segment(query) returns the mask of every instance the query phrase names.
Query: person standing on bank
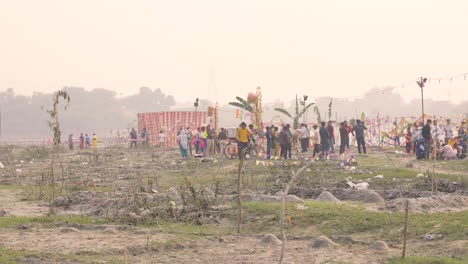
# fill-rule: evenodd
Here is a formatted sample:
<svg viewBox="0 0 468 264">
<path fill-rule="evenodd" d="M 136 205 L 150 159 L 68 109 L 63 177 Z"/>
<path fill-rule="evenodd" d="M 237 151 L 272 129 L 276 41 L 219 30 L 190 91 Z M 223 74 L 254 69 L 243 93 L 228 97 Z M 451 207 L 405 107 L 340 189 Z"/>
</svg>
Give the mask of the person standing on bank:
<svg viewBox="0 0 468 264">
<path fill-rule="evenodd" d="M 367 128 L 362 121 L 358 119 L 356 120 L 356 124 L 353 128 L 351 132 L 352 132 L 353 136 L 355 136 L 357 142 L 358 148 L 358 152 L 361 153 L 361 145 L 362 147 L 363 153 L 366 154 L 366 150 L 365 141 L 364 131 L 368 129 Z"/>
<path fill-rule="evenodd" d="M 242 159 L 242 155 L 244 150 L 248 145 L 248 144 L 250 133 L 249 129 L 247 127 L 245 122 L 242 122 L 237 130 L 236 137 L 238 145 L 238 149 L 239 159 Z"/>
<path fill-rule="evenodd" d="M 322 158 L 326 158 L 328 154 L 329 150 L 329 135 L 328 130 L 326 127 L 326 122 L 321 122 L 321 126 L 319 131 L 320 137 L 320 145 L 322 154 Z"/>
<path fill-rule="evenodd" d="M 424 150 L 424 157 L 425 159 L 429 159 L 429 155 L 430 151 L 432 134 L 431 133 L 431 128 L 432 120 L 429 119 L 424 127 L 423 126 L 422 132 L 421 134 L 423 138 Z"/>
<path fill-rule="evenodd" d="M 334 133 L 334 129 L 332 121 L 328 121 L 327 129 L 329 134 L 329 145 L 331 153 L 334 153 L 335 137 Z"/>
<path fill-rule="evenodd" d="M 309 139 L 309 132 L 306 124 L 301 124 L 301 140 L 300 138 L 302 152 L 305 153 L 308 151 Z"/>
</svg>

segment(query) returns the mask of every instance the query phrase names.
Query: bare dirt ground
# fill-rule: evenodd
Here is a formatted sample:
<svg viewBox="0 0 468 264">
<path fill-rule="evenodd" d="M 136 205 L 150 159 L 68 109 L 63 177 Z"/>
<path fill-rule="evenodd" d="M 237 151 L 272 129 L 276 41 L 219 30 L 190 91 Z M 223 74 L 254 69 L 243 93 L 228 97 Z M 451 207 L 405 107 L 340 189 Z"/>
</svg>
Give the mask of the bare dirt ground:
<svg viewBox="0 0 468 264">
<path fill-rule="evenodd" d="M 276 263 L 280 257 L 280 245 L 264 244 L 260 242 L 260 237 L 253 235 L 233 235 L 203 236 L 192 238 L 187 241 L 177 242 L 170 242 L 177 239 L 177 235 L 163 232 L 159 232 L 146 228 L 138 228 L 130 226 L 117 226 L 109 225 L 91 226 L 69 225 L 61 222 L 57 227 L 43 227 L 39 224 L 32 224 L 27 227 L 7 228 L 0 229 L 1 236 L 0 247 L 4 247 L 14 250 L 24 250 L 37 253 L 76 255 L 96 255 L 95 263 L 111 263 L 115 261 L 121 263 Z M 382 252 L 370 249 L 368 245 L 360 244 L 351 245 L 347 243 L 333 247 L 312 248 L 309 240 L 303 238 L 287 240 L 287 253 L 283 263 L 384 263 L 391 257 L 399 256 L 402 249 L 398 246 L 390 246 L 389 251 Z M 1 190 L 2 198 L 1 207 L 12 216 L 35 216 L 42 215 L 48 212 L 48 206 L 32 202 L 21 201 L 21 195 L 18 190 Z M 432 242 L 420 242 L 418 238 L 409 242 L 408 252 L 424 252 L 433 254 L 438 251 L 442 253 L 464 251 L 468 246 L 468 240 L 449 242 L 436 241 Z M 23 263 L 50 263 L 46 260 L 26 258 Z M 99 259 L 101 254 L 114 256 L 112 261 L 108 262 Z"/>
<path fill-rule="evenodd" d="M 119 231 L 115 233 L 108 233 L 104 230 L 96 231 L 65 228 L 33 228 L 29 230 L 2 230 L 2 239 L 0 246 L 6 247 L 17 250 L 30 250 L 34 252 L 81 255 L 86 254 L 110 254 L 123 262 L 134 263 L 276 263 L 280 256 L 280 245 L 264 245 L 260 243 L 258 237 L 246 235 L 233 235 L 210 237 L 204 237 L 190 241 L 177 243 L 165 248 L 147 248 L 148 243 L 164 243 L 175 237 L 171 234 L 157 233 L 142 234 L 129 231 Z M 399 256 L 401 248 L 391 248 L 386 252 L 382 253 L 371 249 L 365 245 L 340 245 L 336 247 L 315 249 L 310 246 L 310 241 L 304 240 L 288 240 L 287 245 L 287 253 L 284 263 L 384 263 L 390 256 Z M 468 241 L 444 242 L 423 242 L 411 241 L 408 252 L 429 252 L 433 254 L 440 250 L 441 245 L 453 252 L 464 250 L 468 245 Z"/>
<path fill-rule="evenodd" d="M 49 208 L 47 204 L 43 202 L 37 201 L 23 201 L 24 197 L 22 190 L 6 189 L 0 189 L 0 210 L 3 210 L 7 215 L 14 216 L 38 216 L 46 214 L 48 212 Z"/>
<path fill-rule="evenodd" d="M 31 250 L 35 252 L 58 254 L 91 254 L 104 253 L 119 256 L 123 262 L 126 258 L 129 263 L 274 263 L 279 260 L 280 245 L 260 245 L 258 237 L 245 235 L 236 236 L 232 235 L 197 239 L 192 241 L 176 243 L 169 248 L 147 249 L 147 238 L 152 243 L 156 242 L 163 243 L 169 240 L 175 236 L 160 233 L 148 235 L 125 231 L 120 231 L 114 234 L 109 234 L 104 231 L 72 230 L 68 228 L 51 228 L 45 229 L 33 228 L 29 230 L 2 230 L 2 239 L 0 246 L 6 247 L 17 250 Z M 364 246 L 359 246 L 316 249 L 310 248 L 310 241 L 296 240 L 287 241 L 288 253 L 285 259 L 285 263 L 382 263 L 382 260 L 389 256 L 398 254 L 398 250 L 392 248 L 388 253 L 378 254 Z"/>
<path fill-rule="evenodd" d="M 235 233 L 235 202 L 237 161 L 228 161 L 217 158 L 206 162 L 179 160 L 177 152 L 129 152 L 120 149 L 106 154 L 107 160 L 94 161 L 81 153 L 67 153 L 63 155 L 65 174 L 59 180 L 65 180 L 65 192 L 56 198 L 57 214 L 63 217 L 83 216 L 110 221 L 99 224 L 79 224 L 61 219 L 47 224 L 36 221 L 26 224 L 14 224 L 16 218 L 31 219 L 49 216 L 51 201 L 33 199 L 25 200 L 24 192 L 36 187 L 26 184 L 42 179 L 35 176 L 34 166 L 41 160 L 19 166 L 25 171 L 31 169 L 28 174 L 24 173 L 19 183 L 14 180 L 0 188 L 0 223 L 5 224 L 0 229 L 0 263 L 2 259 L 2 250 L 18 255 L 11 263 L 218 263 L 278 263 L 281 245 L 261 243 L 262 236 L 272 232 L 278 236 L 279 231 L 277 213 L 269 204 L 280 201 L 274 194 L 283 188 L 291 168 L 265 168 L 250 162 L 245 167 L 243 198 L 249 207 L 245 207 L 245 231 L 240 234 Z M 407 255 L 455 257 L 468 256 L 468 228 L 461 215 L 465 215 L 468 205 L 466 164 L 457 163 L 457 169 L 451 169 L 441 162 L 436 166 L 437 176 L 435 184 L 431 175 L 415 176 L 428 171 L 429 163 L 419 163 L 408 157 L 392 156 L 393 161 L 370 155 L 360 159 L 356 169 L 364 172 L 356 174 L 341 169 L 332 162 L 320 164 L 294 186 L 294 194 L 300 196 L 293 206 L 300 205 L 304 208 L 311 205 L 322 211 L 317 214 L 301 209 L 286 212 L 298 223 L 288 231 L 284 263 L 386 263 L 391 259 L 401 255 L 401 216 L 406 200 L 410 201 L 410 212 L 417 215 L 413 221 L 433 221 L 427 225 L 411 222 L 415 234 L 409 234 Z M 333 234 L 330 238 L 337 244 L 328 247 L 312 248 L 311 239 L 326 232 Z M 386 236 L 388 248 L 377 250 L 369 245 L 376 240 L 376 233 L 385 233 L 389 229 L 397 238 Z M 326 189 L 342 207 L 327 207 L 324 200 L 323 207 L 314 199 Z M 327 217 L 327 213 L 339 215 L 339 211 L 346 208 L 354 221 L 347 226 L 336 224 L 345 220 Z M 345 183 L 352 177 L 353 183 L 369 182 L 369 191 L 355 190 Z M 428 232 L 442 233 L 445 237 L 431 241 L 423 241 L 421 236 Z M 328 224 L 336 226 L 346 234 L 334 234 L 333 230 L 321 229 Z M 164 227 L 167 222 L 171 225 L 184 224 L 184 228 L 170 231 Z M 10 158 L 9 171 L 14 171 L 20 164 Z M 353 209 L 365 208 L 364 213 L 353 216 Z M 446 219 L 457 215 L 453 224 Z M 380 173 L 385 174 L 383 179 L 373 177 Z M 201 228 L 206 231 L 194 231 L 189 227 Z M 390 229 L 384 225 L 397 223 Z M 368 232 L 363 225 L 374 229 Z M 213 198 L 220 204 L 211 204 Z M 39 172 L 44 173 L 47 169 L 41 168 Z M 34 255 L 22 256 L 23 252 Z M 145 223 L 149 219 L 158 221 Z M 49 183 L 42 183 L 46 189 Z M 433 220 L 431 214 L 437 215 Z"/>
</svg>

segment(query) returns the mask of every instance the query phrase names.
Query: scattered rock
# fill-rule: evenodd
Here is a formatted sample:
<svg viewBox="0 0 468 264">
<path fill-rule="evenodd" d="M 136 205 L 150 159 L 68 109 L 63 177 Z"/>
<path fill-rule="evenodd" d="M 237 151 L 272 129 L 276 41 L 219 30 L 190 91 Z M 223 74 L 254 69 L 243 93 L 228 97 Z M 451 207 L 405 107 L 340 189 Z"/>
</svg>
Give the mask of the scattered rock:
<svg viewBox="0 0 468 264">
<path fill-rule="evenodd" d="M 287 202 L 292 203 L 299 203 L 303 204 L 304 202 L 305 201 L 301 199 L 295 195 L 288 195 L 287 198 Z"/>
<path fill-rule="evenodd" d="M 276 196 L 281 196 L 285 193 L 283 191 L 279 191 L 274 194 Z"/>
<path fill-rule="evenodd" d="M 270 234 L 265 234 L 259 241 L 259 243 L 263 245 L 276 245 L 274 246 L 281 245 L 282 243 L 282 241 L 275 236 L 276 235 Z"/>
<path fill-rule="evenodd" d="M 106 227 L 103 231 L 103 233 L 110 234 L 117 234 L 118 232 L 115 228 L 108 227 L 107 229 Z"/>
<path fill-rule="evenodd" d="M 334 195 L 327 191 L 324 191 L 318 196 L 316 200 L 318 201 L 327 202 L 341 203 L 341 201 L 334 196 Z"/>
<path fill-rule="evenodd" d="M 150 215 L 151 213 L 151 211 L 149 210 L 145 210 L 143 211 L 139 214 L 143 217 L 146 217 Z"/>
<path fill-rule="evenodd" d="M 443 238 L 443 235 L 441 234 L 426 234 L 423 238 L 424 241 L 430 241 L 439 239 Z"/>
<path fill-rule="evenodd" d="M 385 242 L 380 240 L 372 242 L 369 246 L 369 249 L 379 252 L 383 253 L 388 251 L 389 249 L 389 248 Z"/>
<path fill-rule="evenodd" d="M 207 157 L 205 157 L 199 160 L 202 162 L 214 162 L 217 161 L 213 158 Z"/>
<path fill-rule="evenodd" d="M 8 213 L 4 210 L 0 210 L 0 217 L 2 217 L 6 215 Z"/>
<path fill-rule="evenodd" d="M 69 233 L 80 232 L 80 230 L 74 227 L 68 227 L 61 229 L 60 232 L 63 233 Z"/>
<path fill-rule="evenodd" d="M 169 188 L 166 193 L 169 199 L 173 201 L 177 205 L 182 205 L 182 200 L 177 190 L 173 188 Z"/>
<path fill-rule="evenodd" d="M 351 188 L 350 188 L 345 191 L 345 195 L 348 201 L 349 200 L 356 201 L 366 203 L 371 203 L 384 204 L 385 202 L 382 196 L 376 192 L 372 190 L 362 190 Z"/>
<path fill-rule="evenodd" d="M 351 181 L 348 181 L 347 184 L 349 187 L 354 188 L 359 190 L 363 190 L 368 189 L 369 183 L 365 182 L 361 182 L 357 183 L 356 184 Z"/>
<path fill-rule="evenodd" d="M 323 235 L 316 238 L 313 238 L 311 241 L 310 247 L 317 249 L 324 248 L 334 247 L 339 246 L 327 237 Z"/>
</svg>

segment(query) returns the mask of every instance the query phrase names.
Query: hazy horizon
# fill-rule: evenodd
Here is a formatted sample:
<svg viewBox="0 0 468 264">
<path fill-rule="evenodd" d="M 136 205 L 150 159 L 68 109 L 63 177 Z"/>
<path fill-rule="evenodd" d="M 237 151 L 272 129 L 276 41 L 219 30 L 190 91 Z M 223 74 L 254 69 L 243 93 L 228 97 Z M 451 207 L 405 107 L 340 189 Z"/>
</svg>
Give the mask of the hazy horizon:
<svg viewBox="0 0 468 264">
<path fill-rule="evenodd" d="M 0 92 L 12 87 L 16 93 L 29 95 L 34 91 L 51 92 L 66 86 L 82 87 L 88 90 L 103 88 L 115 91 L 117 96 L 136 94 L 141 86 L 161 89 L 181 102 L 192 101 L 196 97 L 223 103 L 233 100 L 235 96 L 245 96 L 258 86 L 262 87 L 264 102 L 272 102 L 279 99 L 288 101 L 293 99 L 294 94 L 316 97 L 324 96 L 337 97 L 359 96 L 373 88 L 397 85 L 421 77 L 438 78 L 468 73 L 468 37 L 464 33 L 468 25 L 465 12 L 468 8 L 468 1 L 327 1 L 323 2 L 307 1 L 286 2 L 261 0 L 257 1 L 111 1 L 21 0 L 0 2 L 0 28 L 3 40 L 0 44 Z M 459 103 L 468 98 L 467 82 L 462 76 L 456 80 L 433 81 L 425 88 L 425 97 Z M 414 82 L 394 90 L 408 100 L 420 97 L 420 90 Z"/>
</svg>

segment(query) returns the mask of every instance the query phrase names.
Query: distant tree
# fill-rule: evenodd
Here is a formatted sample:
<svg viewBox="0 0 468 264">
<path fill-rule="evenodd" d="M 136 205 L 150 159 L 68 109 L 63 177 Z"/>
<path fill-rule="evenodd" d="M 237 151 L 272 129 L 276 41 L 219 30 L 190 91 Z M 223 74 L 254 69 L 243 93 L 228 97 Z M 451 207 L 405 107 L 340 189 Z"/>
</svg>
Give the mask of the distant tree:
<svg viewBox="0 0 468 264">
<path fill-rule="evenodd" d="M 126 97 L 122 99 L 125 106 L 129 111 L 136 113 L 166 111 L 170 110 L 171 107 L 175 105 L 175 101 L 173 96 L 167 95 L 162 92 L 160 88 L 153 90 L 147 87 L 141 87 L 138 94 Z"/>
</svg>

